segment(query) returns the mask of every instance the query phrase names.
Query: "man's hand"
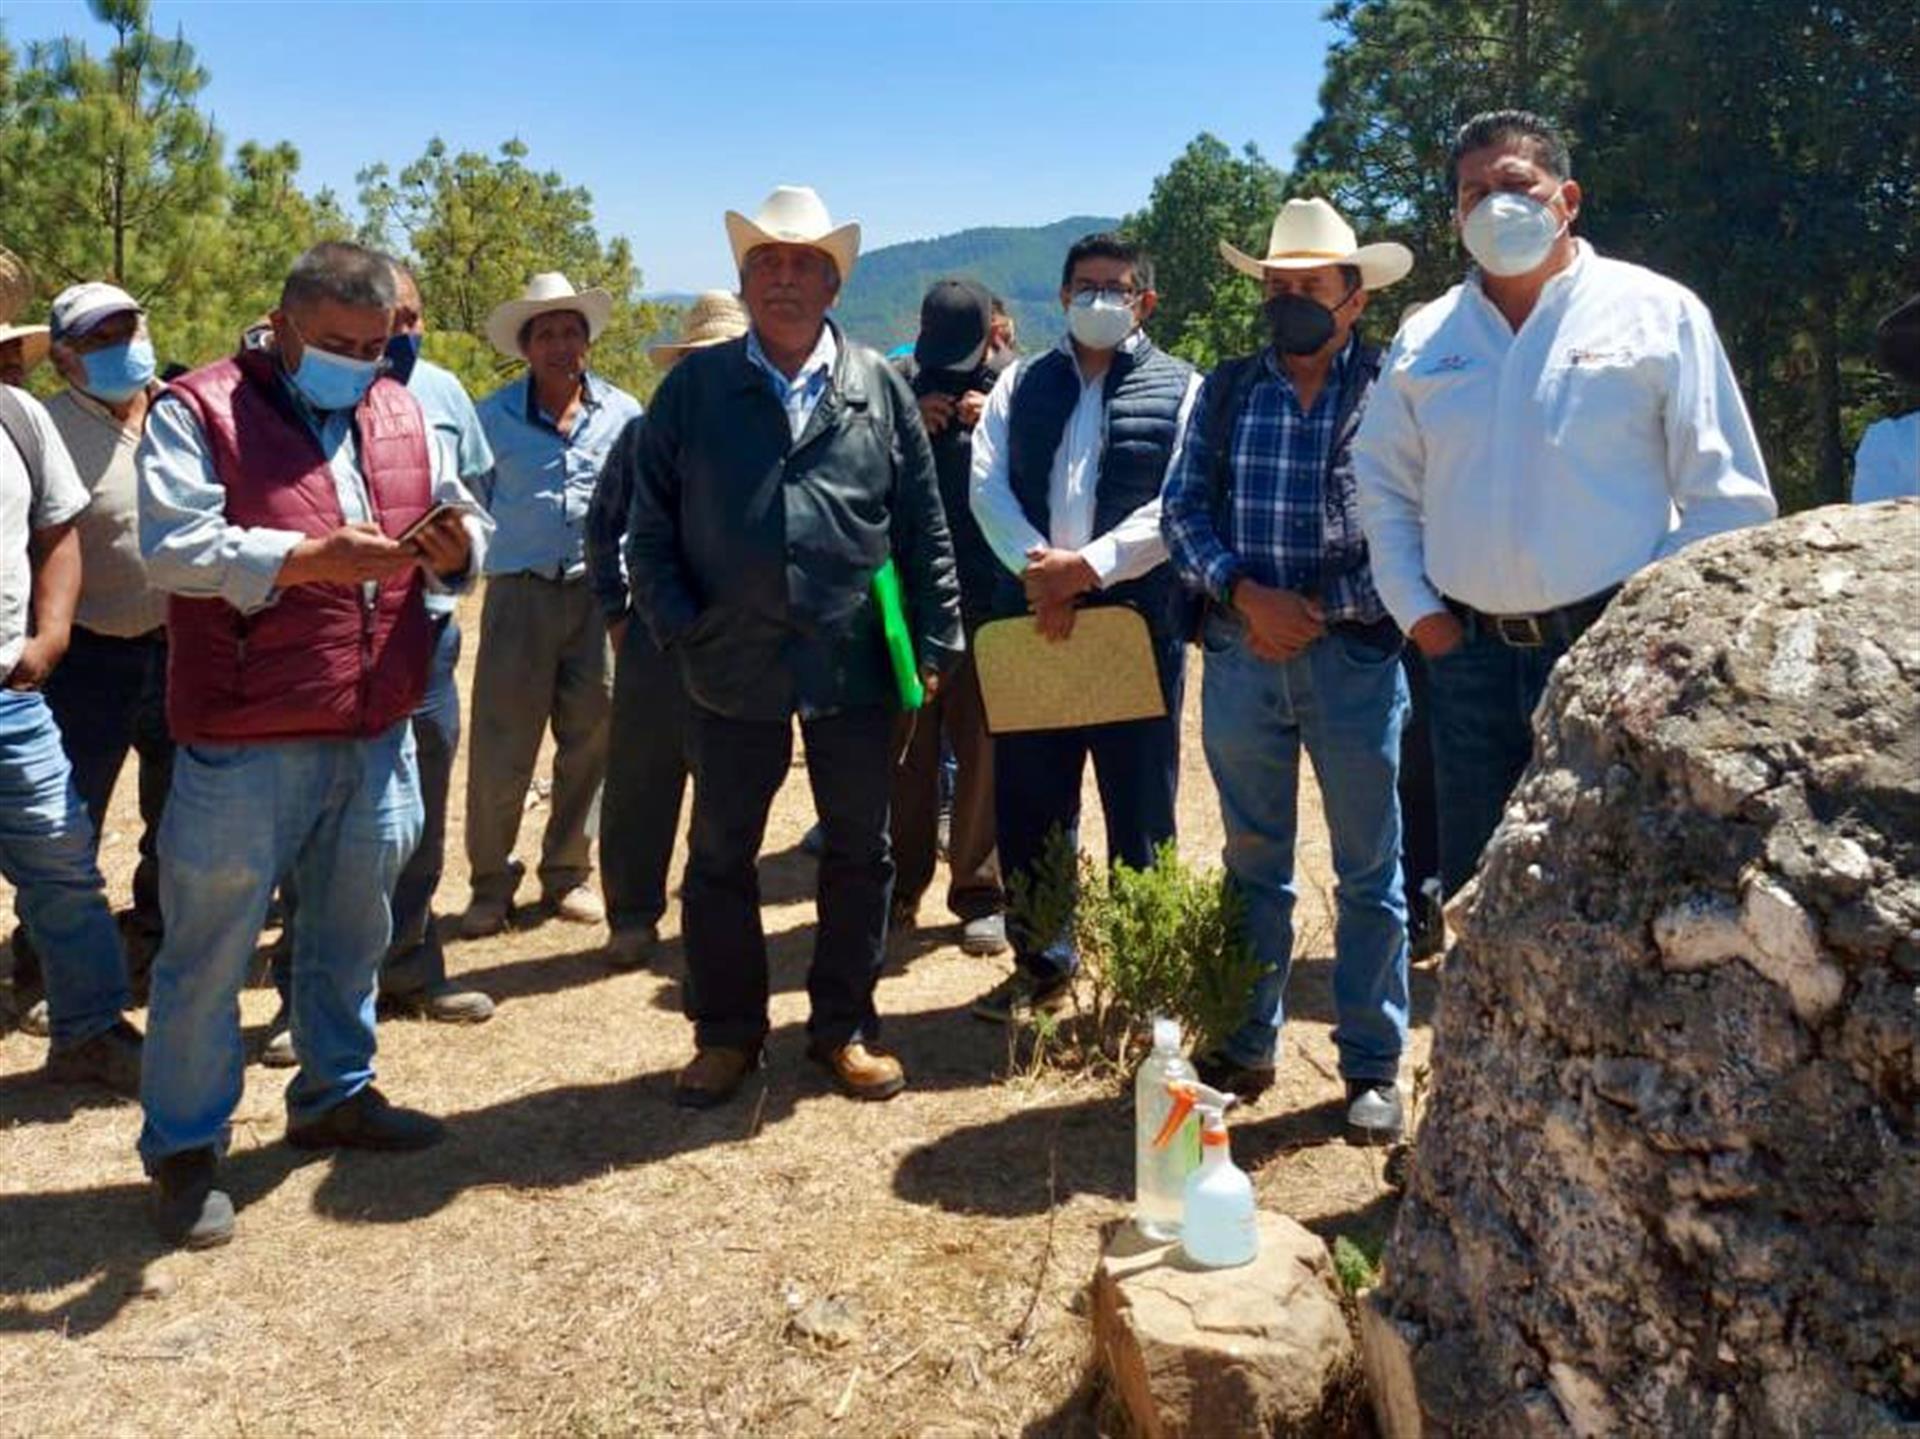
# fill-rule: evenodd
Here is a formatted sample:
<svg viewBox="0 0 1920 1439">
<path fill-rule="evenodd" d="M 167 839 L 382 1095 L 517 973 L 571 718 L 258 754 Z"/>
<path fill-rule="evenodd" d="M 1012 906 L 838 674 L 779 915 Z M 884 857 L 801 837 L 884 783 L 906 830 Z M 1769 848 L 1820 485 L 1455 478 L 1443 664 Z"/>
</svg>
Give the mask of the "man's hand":
<svg viewBox="0 0 1920 1439">
<path fill-rule="evenodd" d="M 925 695 L 925 700 L 931 701 L 938 693 L 941 686 L 941 675 L 937 666 L 927 662 L 920 667 L 920 679 Z"/>
<path fill-rule="evenodd" d="M 414 536 L 409 543 L 419 556 L 423 567 L 442 579 L 453 578 L 463 573 L 469 565 L 471 554 L 470 540 L 462 515 L 457 511 L 446 511 Z"/>
<path fill-rule="evenodd" d="M 1036 546 L 1028 555 L 1028 564 L 1022 575 L 1023 588 L 1028 602 L 1036 608 L 1070 602 L 1078 595 L 1099 587 L 1099 578 L 1091 566 L 1080 554 L 1071 550 Z"/>
<path fill-rule="evenodd" d="M 1318 602 L 1294 592 L 1267 586 L 1248 578 L 1240 578 L 1232 589 L 1232 605 L 1247 623 L 1249 648 L 1262 660 L 1279 661 L 1295 657 L 1325 634 L 1324 611 Z"/>
<path fill-rule="evenodd" d="M 275 582 L 282 589 L 304 584 L 327 583 L 351 585 L 369 581 L 381 581 L 405 571 L 420 561 L 423 551 L 388 538 L 376 525 L 365 523 L 341 526 L 324 536 L 301 540 L 286 555 Z"/>
<path fill-rule="evenodd" d="M 5 680 L 5 689 L 28 691 L 41 689 L 63 657 L 68 647 L 71 632 L 63 631 L 57 634 L 39 633 L 26 639 L 20 658 Z"/>
<path fill-rule="evenodd" d="M 1070 637 L 1074 627 L 1077 610 L 1071 598 L 1056 602 L 1045 602 L 1036 604 L 1034 614 L 1036 627 L 1042 636 L 1050 641 L 1065 641 Z"/>
<path fill-rule="evenodd" d="M 1447 611 L 1437 611 L 1423 617 L 1414 624 L 1409 636 L 1425 658 L 1439 658 L 1451 652 L 1464 642 L 1465 634 L 1464 628 L 1456 616 Z"/>
<path fill-rule="evenodd" d="M 957 402 L 955 409 L 957 419 L 962 428 L 972 430 L 977 426 L 981 418 L 988 397 L 986 393 L 981 391 L 968 391 L 961 396 Z"/>
<path fill-rule="evenodd" d="M 955 412 L 955 402 L 952 396 L 943 393 L 933 392 L 918 397 L 918 405 L 925 429 L 930 437 L 941 434 L 953 420 Z"/>
<path fill-rule="evenodd" d="M 612 652 L 617 656 L 622 648 L 625 634 L 632 620 L 632 615 L 629 611 L 619 617 L 607 621 L 607 632 Z"/>
</svg>

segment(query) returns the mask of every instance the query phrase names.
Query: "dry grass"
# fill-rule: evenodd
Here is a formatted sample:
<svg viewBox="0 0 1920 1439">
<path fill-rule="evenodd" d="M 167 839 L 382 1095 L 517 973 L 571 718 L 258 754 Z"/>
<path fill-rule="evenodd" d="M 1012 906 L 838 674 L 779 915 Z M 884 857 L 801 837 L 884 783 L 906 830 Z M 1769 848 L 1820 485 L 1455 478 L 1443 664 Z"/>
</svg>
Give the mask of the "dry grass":
<svg viewBox="0 0 1920 1439">
<path fill-rule="evenodd" d="M 237 1242 L 207 1255 L 165 1255 L 146 1227 L 135 1108 L 40 1085 L 41 1042 L 12 1034 L 0 1051 L 0 1434 L 787 1434 L 910 1435 L 1093 1434 L 1106 1427 L 1084 1376 L 1088 1347 L 1080 1300 L 1106 1222 L 1123 1216 L 1132 1178 L 1127 1103 L 1114 1088 L 1056 1075 L 1007 1079 L 1004 1037 L 964 1011 L 1005 969 L 954 949 L 935 893 L 922 914 L 930 928 L 900 938 L 878 1002 L 914 1083 L 896 1103 L 867 1108 L 834 1097 L 802 1057 L 812 864 L 793 849 L 812 816 L 798 770 L 778 800 L 763 868 L 777 989 L 769 1069 L 735 1105 L 695 1116 L 668 1105 L 670 1075 L 690 1052 L 671 945 L 660 974 L 611 975 L 596 958 L 600 934 L 557 923 L 451 949 L 452 967 L 503 1001 L 496 1020 L 474 1030 L 395 1022 L 382 1028 L 381 1081 L 391 1095 L 448 1117 L 452 1138 L 426 1155 L 299 1158 L 282 1143 L 281 1076 L 253 1067 L 226 1174 L 241 1210 Z M 1268 1203 L 1324 1232 L 1378 1236 L 1392 1213 L 1380 1155 L 1339 1144 L 1325 915 L 1326 843 L 1308 796 L 1302 949 L 1281 1083 L 1240 1122 L 1235 1149 Z M 1217 856 L 1220 822 L 1197 739 L 1197 682 L 1190 686 L 1181 813 L 1187 855 Z M 810 1299 L 850 1296 L 863 1322 L 851 1343 L 827 1349 L 793 1331 L 791 1317 Z M 117 898 L 123 898 L 135 837 L 127 782 L 102 855 Z M 466 895 L 456 776 L 453 860 L 441 906 L 456 911 Z M 272 1012 L 270 993 L 249 991 L 243 1013 L 255 1028 Z M 537 850 L 539 808 L 530 812 L 521 853 Z M 1432 982 L 1415 976 L 1423 1019 Z"/>
</svg>

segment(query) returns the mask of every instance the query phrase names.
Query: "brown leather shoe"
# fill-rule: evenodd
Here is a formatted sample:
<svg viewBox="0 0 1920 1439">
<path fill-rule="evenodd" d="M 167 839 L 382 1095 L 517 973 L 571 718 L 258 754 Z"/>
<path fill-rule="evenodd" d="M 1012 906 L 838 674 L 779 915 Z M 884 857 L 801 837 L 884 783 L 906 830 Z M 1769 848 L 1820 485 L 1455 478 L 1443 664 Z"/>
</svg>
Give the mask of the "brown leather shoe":
<svg viewBox="0 0 1920 1439">
<path fill-rule="evenodd" d="M 691 1062 L 682 1069 L 676 1078 L 673 1092 L 674 1102 L 682 1107 L 709 1108 L 724 1104 L 733 1097 L 748 1076 L 760 1066 L 759 1049 L 744 1049 L 714 1046 L 699 1048 Z"/>
<path fill-rule="evenodd" d="M 850 1097 L 865 1101 L 884 1101 L 892 1098 L 906 1087 L 904 1068 L 896 1057 L 876 1051 L 857 1041 L 824 1052 L 814 1051 L 810 1057 L 829 1071 L 837 1087 Z"/>
</svg>

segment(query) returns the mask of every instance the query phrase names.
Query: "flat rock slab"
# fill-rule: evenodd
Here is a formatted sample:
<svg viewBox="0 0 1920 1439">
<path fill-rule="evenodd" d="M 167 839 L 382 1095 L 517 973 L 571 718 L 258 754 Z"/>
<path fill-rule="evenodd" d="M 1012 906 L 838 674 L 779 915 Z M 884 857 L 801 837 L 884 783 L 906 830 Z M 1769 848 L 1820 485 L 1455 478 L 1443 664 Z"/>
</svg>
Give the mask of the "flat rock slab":
<svg viewBox="0 0 1920 1439">
<path fill-rule="evenodd" d="M 1321 1239 L 1287 1216 L 1259 1213 L 1260 1253 L 1253 1263 L 1235 1269 L 1205 1270 L 1189 1264 L 1176 1244 L 1149 1242 L 1130 1225 L 1120 1226 L 1109 1242 L 1093 1281 L 1093 1307 L 1098 1361 L 1143 1439 L 1175 1439 L 1189 1435 L 1215 1439 L 1294 1433 L 1330 1433 L 1343 1428 L 1356 1365 L 1354 1346 L 1328 1251 Z"/>
</svg>

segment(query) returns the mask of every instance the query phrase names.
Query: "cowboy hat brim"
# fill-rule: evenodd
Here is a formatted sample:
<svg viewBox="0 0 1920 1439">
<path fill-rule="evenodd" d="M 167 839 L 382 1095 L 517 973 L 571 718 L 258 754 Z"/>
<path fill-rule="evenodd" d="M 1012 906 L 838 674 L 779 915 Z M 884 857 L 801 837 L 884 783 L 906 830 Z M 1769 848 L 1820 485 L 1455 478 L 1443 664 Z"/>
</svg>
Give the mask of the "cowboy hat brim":
<svg viewBox="0 0 1920 1439">
<path fill-rule="evenodd" d="M 1352 265 L 1360 270 L 1362 287 L 1370 291 L 1382 289 L 1404 279 L 1412 271 L 1414 260 L 1411 250 L 1396 242 L 1380 242 L 1359 247 L 1348 254 L 1333 253 L 1257 258 L 1246 254 L 1223 239 L 1218 244 L 1220 255 L 1235 269 L 1254 278 L 1263 278 L 1269 271 L 1314 269 L 1332 265 Z"/>
<path fill-rule="evenodd" d="M 0 344 L 21 341 L 24 365 L 28 370 L 36 367 L 47 359 L 50 349 L 50 331 L 48 326 L 0 324 Z"/>
<path fill-rule="evenodd" d="M 682 340 L 649 346 L 646 352 L 650 363 L 657 369 L 663 369 L 692 352 L 709 348 L 740 338 L 737 334 L 690 340 Z"/>
<path fill-rule="evenodd" d="M 601 288 L 591 288 L 574 294 L 539 300 L 518 299 L 502 303 L 489 315 L 485 328 L 486 337 L 498 351 L 512 359 L 524 358 L 519 346 L 519 332 L 528 321 L 540 314 L 563 311 L 581 313 L 587 322 L 589 341 L 596 340 L 612 317 L 613 299 L 610 293 Z"/>
<path fill-rule="evenodd" d="M 743 214 L 730 210 L 725 213 L 726 227 L 737 269 L 744 270 L 747 255 L 754 249 L 769 244 L 801 245 L 820 251 L 834 261 L 842 286 L 850 278 L 859 250 L 861 231 L 858 222 L 849 222 L 819 235 L 775 232 L 765 229 Z"/>
</svg>

